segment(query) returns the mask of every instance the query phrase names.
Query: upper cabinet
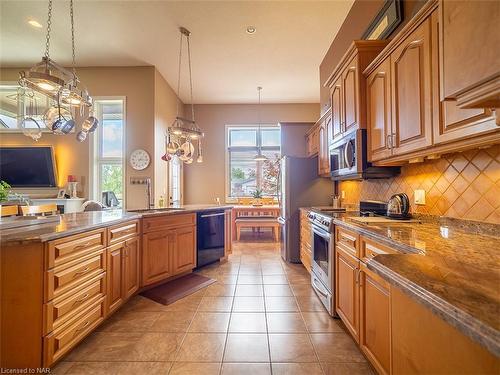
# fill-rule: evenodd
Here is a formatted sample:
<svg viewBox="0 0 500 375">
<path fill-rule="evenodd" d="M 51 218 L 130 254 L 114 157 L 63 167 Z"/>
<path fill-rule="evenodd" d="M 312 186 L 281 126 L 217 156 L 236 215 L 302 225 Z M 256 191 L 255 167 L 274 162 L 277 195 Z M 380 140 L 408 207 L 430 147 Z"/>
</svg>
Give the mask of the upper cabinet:
<svg viewBox="0 0 500 375">
<path fill-rule="evenodd" d="M 317 126 L 313 126 L 308 132 L 306 135 L 306 145 L 307 155 L 308 157 L 312 157 L 317 155 L 319 151 L 319 130 Z"/>
<path fill-rule="evenodd" d="M 330 89 L 331 101 L 332 130 L 330 134 L 330 143 L 334 141 L 343 135 L 361 128 L 366 128 L 365 78 L 362 74 L 362 72 L 387 44 L 387 41 L 365 41 L 362 40 L 354 42 L 345 54 L 325 84 Z"/>
<path fill-rule="evenodd" d="M 430 42 L 430 22 L 427 20 L 411 33 L 390 55 L 392 77 L 391 82 L 392 112 L 392 131 L 391 146 L 393 154 L 399 154 L 424 148 L 432 144 L 431 103 L 432 95 L 431 91 Z"/>
<path fill-rule="evenodd" d="M 493 111 L 489 107 L 481 108 L 463 109 L 455 98 L 447 98 L 443 93 L 441 76 L 453 74 L 447 71 L 448 64 L 442 64 L 443 54 L 439 51 L 443 44 L 438 42 L 443 32 L 448 33 L 440 24 L 442 15 L 437 0 L 429 0 L 422 8 L 394 38 L 363 72 L 366 79 L 368 146 L 368 161 L 389 165 L 400 164 L 413 159 L 421 160 L 425 157 L 439 155 L 445 153 L 490 145 L 500 141 L 500 127 L 496 123 Z M 477 7 L 491 7 L 485 2 L 478 2 Z M 467 22 L 474 23 L 474 11 Z M 459 49 L 467 51 L 466 44 L 462 43 Z M 488 44 L 481 49 L 495 49 Z M 480 67 L 481 63 L 477 57 L 481 55 L 476 53 L 476 60 Z M 461 70 L 476 68 L 464 66 Z M 489 22 L 494 15 L 487 17 Z M 462 19 L 462 15 L 453 17 Z M 486 37 L 486 43 L 492 38 Z M 456 4 L 457 9 L 464 9 Z"/>
<path fill-rule="evenodd" d="M 459 106 L 463 108 L 500 108 L 500 55 L 498 49 L 500 45 L 500 1 L 483 1 L 439 0 L 439 50 L 441 72 L 440 79 L 441 89 L 440 96 L 441 100 L 456 99 Z"/>
<path fill-rule="evenodd" d="M 318 129 L 319 133 L 319 142 L 318 165 L 318 173 L 320 176 L 329 177 L 330 175 L 330 158 L 329 154 L 330 134 L 332 130 L 332 122 L 331 111 L 328 111 L 320 120 Z"/>
</svg>

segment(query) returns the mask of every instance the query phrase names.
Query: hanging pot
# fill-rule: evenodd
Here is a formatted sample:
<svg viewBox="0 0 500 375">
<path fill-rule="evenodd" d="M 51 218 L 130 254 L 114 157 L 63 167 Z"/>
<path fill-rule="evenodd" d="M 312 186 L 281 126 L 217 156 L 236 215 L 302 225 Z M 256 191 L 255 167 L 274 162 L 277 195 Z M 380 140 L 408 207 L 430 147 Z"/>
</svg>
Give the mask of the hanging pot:
<svg viewBox="0 0 500 375">
<path fill-rule="evenodd" d="M 99 122 L 98 119 L 93 116 L 89 116 L 83 123 L 82 126 L 82 130 L 86 131 L 87 133 L 91 133 L 95 131 L 98 126 Z"/>
<path fill-rule="evenodd" d="M 189 159 L 192 159 L 194 151 L 194 147 L 192 143 L 190 141 L 186 141 L 186 142 L 182 144 L 180 148 L 182 151 L 182 156 L 180 156 L 181 161 L 185 161 Z"/>
</svg>

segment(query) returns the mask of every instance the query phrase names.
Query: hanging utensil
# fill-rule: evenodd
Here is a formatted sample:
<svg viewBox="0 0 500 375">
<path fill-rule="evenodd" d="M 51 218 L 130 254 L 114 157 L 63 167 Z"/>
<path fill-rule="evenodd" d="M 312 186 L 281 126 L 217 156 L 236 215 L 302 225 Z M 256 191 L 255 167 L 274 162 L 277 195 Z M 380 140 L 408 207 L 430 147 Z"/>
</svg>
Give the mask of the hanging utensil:
<svg viewBox="0 0 500 375">
<path fill-rule="evenodd" d="M 201 140 L 199 137 L 198 142 L 198 156 L 196 160 L 197 163 L 202 163 L 203 161 L 203 156 L 202 151 Z"/>
<path fill-rule="evenodd" d="M 27 97 L 29 97 L 29 102 L 27 110 L 27 116 L 22 120 L 21 125 L 22 130 L 24 135 L 29 137 L 36 141 L 40 139 L 42 135 L 42 131 L 39 123 L 35 118 L 37 115 L 37 105 L 36 98 L 32 92 L 30 96 L 28 93 Z"/>
</svg>

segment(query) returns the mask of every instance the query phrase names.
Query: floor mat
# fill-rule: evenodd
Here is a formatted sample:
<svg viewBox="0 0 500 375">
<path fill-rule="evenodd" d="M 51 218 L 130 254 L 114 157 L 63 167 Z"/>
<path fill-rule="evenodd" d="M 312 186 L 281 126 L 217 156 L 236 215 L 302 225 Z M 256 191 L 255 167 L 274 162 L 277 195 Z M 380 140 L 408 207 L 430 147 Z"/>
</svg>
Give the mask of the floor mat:
<svg viewBox="0 0 500 375">
<path fill-rule="evenodd" d="M 193 273 L 186 275 L 169 282 L 160 285 L 139 294 L 141 295 L 163 305 L 168 305 L 203 288 L 217 281 L 215 280 L 198 274 Z"/>
</svg>

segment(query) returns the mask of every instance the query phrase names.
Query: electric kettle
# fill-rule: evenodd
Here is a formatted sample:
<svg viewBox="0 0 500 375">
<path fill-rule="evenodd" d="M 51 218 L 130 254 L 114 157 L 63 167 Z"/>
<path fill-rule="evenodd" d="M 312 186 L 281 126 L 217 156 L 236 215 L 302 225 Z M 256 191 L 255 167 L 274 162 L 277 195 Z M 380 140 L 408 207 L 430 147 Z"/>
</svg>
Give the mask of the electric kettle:
<svg viewBox="0 0 500 375">
<path fill-rule="evenodd" d="M 404 219 L 408 219 L 412 216 L 409 212 L 410 208 L 410 202 L 407 194 L 403 193 L 399 193 L 392 196 L 389 200 L 387 207 L 387 217 L 404 220 Z"/>
</svg>

